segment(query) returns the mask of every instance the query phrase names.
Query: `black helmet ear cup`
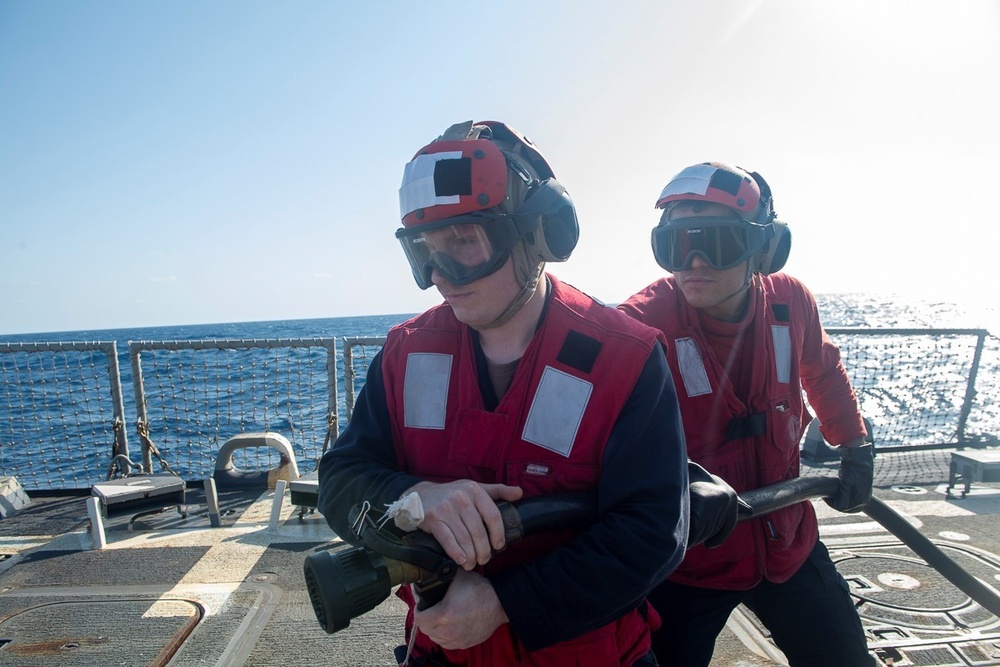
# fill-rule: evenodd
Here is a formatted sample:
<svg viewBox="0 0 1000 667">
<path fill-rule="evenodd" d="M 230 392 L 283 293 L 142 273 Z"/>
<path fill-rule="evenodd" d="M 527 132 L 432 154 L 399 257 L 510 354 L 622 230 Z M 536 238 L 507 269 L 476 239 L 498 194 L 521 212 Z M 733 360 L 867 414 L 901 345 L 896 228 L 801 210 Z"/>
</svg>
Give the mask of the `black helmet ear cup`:
<svg viewBox="0 0 1000 667">
<path fill-rule="evenodd" d="M 776 220 L 771 223 L 773 231 L 772 235 L 755 259 L 755 270 L 763 275 L 767 275 L 781 270 L 787 261 L 790 252 L 791 242 L 791 234 L 786 224 Z"/>
<path fill-rule="evenodd" d="M 525 201 L 514 214 L 522 219 L 528 232 L 524 238 L 531 256 L 540 261 L 547 262 L 553 261 L 558 262 L 565 261 L 573 251 L 579 239 L 579 226 L 574 206 L 565 187 L 552 177 L 533 188 Z"/>
<path fill-rule="evenodd" d="M 577 244 L 579 237 L 579 228 L 575 210 L 572 206 L 562 206 L 549 213 L 545 214 L 541 217 L 541 239 L 544 245 L 544 251 L 540 252 L 540 258 L 544 261 L 564 261 L 568 259 Z"/>
</svg>

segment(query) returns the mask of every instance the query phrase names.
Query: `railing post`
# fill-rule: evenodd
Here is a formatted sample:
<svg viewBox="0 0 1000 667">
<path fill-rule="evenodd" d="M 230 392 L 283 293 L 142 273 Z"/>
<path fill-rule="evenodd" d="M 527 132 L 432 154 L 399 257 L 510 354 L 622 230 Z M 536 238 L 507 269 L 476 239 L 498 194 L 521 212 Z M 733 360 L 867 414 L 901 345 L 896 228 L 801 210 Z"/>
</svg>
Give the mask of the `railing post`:
<svg viewBox="0 0 1000 667">
<path fill-rule="evenodd" d="M 113 412 L 116 424 L 120 424 L 121 428 L 114 428 L 114 442 L 110 456 L 123 455 L 127 458 L 129 454 L 127 439 L 127 433 L 119 365 L 117 355 L 117 345 L 114 340 L 103 347 L 107 356 L 109 375 L 111 379 L 110 388 L 113 405 Z"/>
<path fill-rule="evenodd" d="M 334 338 L 327 341 L 325 345 L 327 352 L 328 397 L 328 409 L 327 418 L 328 430 L 332 430 L 334 439 L 339 432 L 339 417 L 338 398 L 339 392 L 338 381 L 336 339 Z"/>
<path fill-rule="evenodd" d="M 142 460 L 141 466 L 143 471 L 148 473 L 152 471 L 151 454 L 142 433 L 144 429 L 148 431 L 148 422 L 141 366 L 141 347 L 132 341 L 128 341 L 136 412 L 136 427 L 140 437 Z"/>
<path fill-rule="evenodd" d="M 346 418 L 350 421 L 356 399 L 355 392 L 354 347 L 359 346 L 382 346 L 385 342 L 385 336 L 357 336 L 343 338 L 343 351 L 345 382 Z"/>
<path fill-rule="evenodd" d="M 978 330 L 977 343 L 972 364 L 970 370 L 963 404 L 960 415 L 956 434 L 957 444 L 957 449 L 962 450 L 966 441 L 965 430 L 968 418 L 971 412 L 973 402 L 976 396 L 976 392 L 975 385 L 979 366 L 986 336 L 988 332 L 984 330 Z"/>
<path fill-rule="evenodd" d="M 354 344 L 352 340 L 345 337 L 343 340 L 344 372 L 345 376 L 345 390 L 346 416 L 348 423 L 352 416 L 355 399 L 354 392 L 355 375 L 353 361 L 353 352 Z"/>
</svg>

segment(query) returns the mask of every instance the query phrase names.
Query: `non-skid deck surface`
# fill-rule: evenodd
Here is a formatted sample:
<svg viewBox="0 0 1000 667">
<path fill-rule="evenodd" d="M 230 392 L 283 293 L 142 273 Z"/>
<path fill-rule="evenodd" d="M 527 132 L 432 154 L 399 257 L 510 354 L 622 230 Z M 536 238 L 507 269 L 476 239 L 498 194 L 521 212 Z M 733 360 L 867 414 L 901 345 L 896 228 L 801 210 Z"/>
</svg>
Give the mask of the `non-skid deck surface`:
<svg viewBox="0 0 1000 667">
<path fill-rule="evenodd" d="M 303 516 L 285 499 L 277 529 L 269 526 L 274 492 L 220 492 L 221 528 L 212 528 L 197 493 L 188 495 L 184 517 L 175 508 L 134 518 L 127 516 L 106 520 L 107 547 L 96 551 L 87 528 L 86 497 L 34 499 L 23 513 L 0 522 L 0 544 L 7 546 L 7 559 L 0 561 L 0 665 L 170 665 L 174 667 L 201 665 L 392 665 L 392 648 L 400 642 L 403 606 L 393 597 L 337 635 L 327 635 L 319 625 L 304 587 L 304 559 L 317 548 L 344 548 L 318 513 Z"/>
<path fill-rule="evenodd" d="M 317 623 L 303 582 L 303 560 L 315 550 L 344 548 L 318 513 L 303 515 L 285 498 L 277 528 L 270 526 L 274 492 L 221 494 L 222 528 L 212 528 L 196 490 L 187 498 L 186 517 L 172 509 L 130 521 L 128 516 L 107 521 L 108 547 L 95 551 L 88 531 L 84 497 L 38 499 L 17 515 L 0 521 L 0 599 L 0 665 L 169 665 L 334 666 L 395 665 L 391 650 L 402 641 L 403 605 L 393 596 L 334 635 L 327 635 Z M 842 515 L 820 503 L 816 502 L 823 539 L 855 593 L 864 622 L 882 664 L 1000 664 L 1000 621 L 953 587 L 865 515 Z M 996 530 L 1000 504 L 999 485 L 976 485 L 967 499 L 946 498 L 944 484 L 878 488 L 878 497 L 919 524 L 922 533 L 943 547 L 960 565 L 994 587 L 1000 586 L 1000 535 Z M 769 667 L 782 664 L 764 628 L 751 615 L 739 613 L 720 637 L 712 667 Z"/>
</svg>

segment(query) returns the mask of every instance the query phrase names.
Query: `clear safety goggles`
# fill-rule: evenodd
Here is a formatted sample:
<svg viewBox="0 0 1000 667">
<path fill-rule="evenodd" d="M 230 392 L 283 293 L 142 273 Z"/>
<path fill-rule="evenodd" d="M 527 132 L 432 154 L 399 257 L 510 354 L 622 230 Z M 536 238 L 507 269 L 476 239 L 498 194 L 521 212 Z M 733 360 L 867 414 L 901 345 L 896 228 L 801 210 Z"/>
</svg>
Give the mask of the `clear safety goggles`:
<svg viewBox="0 0 1000 667">
<path fill-rule="evenodd" d="M 500 269 L 508 258 L 510 249 L 521 239 L 512 216 L 493 214 L 474 213 L 466 215 L 454 216 L 441 221 L 413 228 L 401 228 L 396 232 L 410 265 L 414 277 L 420 289 L 427 289 L 432 286 L 431 273 L 436 270 L 453 285 L 466 285 L 489 275 Z"/>
<path fill-rule="evenodd" d="M 714 269 L 723 270 L 737 266 L 761 250 L 768 240 L 769 230 L 768 226 L 731 218 L 691 217 L 662 222 L 652 232 L 652 245 L 655 258 L 664 269 L 672 272 L 690 269 L 693 258 L 698 255 Z"/>
</svg>

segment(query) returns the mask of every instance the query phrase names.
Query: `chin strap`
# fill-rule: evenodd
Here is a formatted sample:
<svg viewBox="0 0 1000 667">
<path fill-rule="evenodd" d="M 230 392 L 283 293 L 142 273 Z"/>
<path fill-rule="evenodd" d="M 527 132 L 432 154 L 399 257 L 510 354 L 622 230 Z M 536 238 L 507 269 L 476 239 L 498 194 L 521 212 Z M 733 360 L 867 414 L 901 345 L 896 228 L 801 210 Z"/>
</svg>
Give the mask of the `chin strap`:
<svg viewBox="0 0 1000 667">
<path fill-rule="evenodd" d="M 530 252 L 525 241 L 523 239 L 513 247 L 510 252 L 513 262 L 513 267 L 516 281 L 521 285 L 521 289 L 506 308 L 494 321 L 480 327 L 480 329 L 491 329 L 501 326 L 510 320 L 530 299 L 535 293 L 537 284 L 543 273 L 544 263 L 530 256 Z"/>
<path fill-rule="evenodd" d="M 743 282 L 743 286 L 740 291 L 748 289 L 754 285 L 756 273 L 753 269 L 751 262 L 747 261 L 747 270 L 746 276 Z"/>
<path fill-rule="evenodd" d="M 747 274 L 740 288 L 721 301 L 726 301 L 744 293 L 751 289 L 755 284 L 757 274 L 750 268 L 749 261 L 747 264 Z M 745 317 L 746 311 L 745 307 L 740 309 L 740 318 Z M 752 294 L 747 298 L 753 298 Z"/>
<path fill-rule="evenodd" d="M 540 263 L 536 268 L 533 276 L 523 282 L 521 289 L 504 311 L 493 321 L 488 324 L 479 326 L 478 329 L 483 330 L 496 328 L 508 322 L 513 316 L 517 314 L 530 299 L 535 294 L 538 281 L 542 275 L 544 267 L 544 263 Z"/>
</svg>

